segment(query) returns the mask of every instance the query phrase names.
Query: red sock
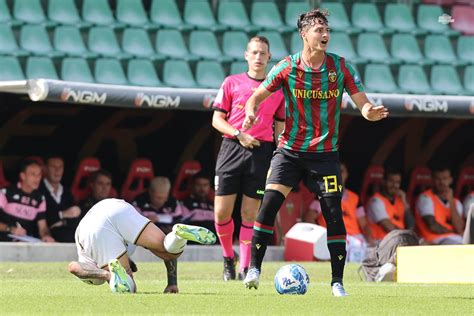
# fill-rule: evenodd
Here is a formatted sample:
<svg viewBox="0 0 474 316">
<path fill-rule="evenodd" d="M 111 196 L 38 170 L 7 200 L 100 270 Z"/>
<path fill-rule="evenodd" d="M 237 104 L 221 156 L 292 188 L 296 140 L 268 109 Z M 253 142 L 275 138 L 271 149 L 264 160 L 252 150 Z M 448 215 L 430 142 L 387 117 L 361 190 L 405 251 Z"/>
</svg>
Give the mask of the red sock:
<svg viewBox="0 0 474 316">
<path fill-rule="evenodd" d="M 249 267 L 251 252 L 251 244 L 253 232 L 253 222 L 242 222 L 239 238 L 240 242 L 240 271 L 243 271 L 244 269 Z"/>
<path fill-rule="evenodd" d="M 233 219 L 230 219 L 230 221 L 222 223 L 215 223 L 216 232 L 218 236 L 222 249 L 224 257 L 233 258 L 234 256 L 233 243 L 234 223 Z"/>
</svg>

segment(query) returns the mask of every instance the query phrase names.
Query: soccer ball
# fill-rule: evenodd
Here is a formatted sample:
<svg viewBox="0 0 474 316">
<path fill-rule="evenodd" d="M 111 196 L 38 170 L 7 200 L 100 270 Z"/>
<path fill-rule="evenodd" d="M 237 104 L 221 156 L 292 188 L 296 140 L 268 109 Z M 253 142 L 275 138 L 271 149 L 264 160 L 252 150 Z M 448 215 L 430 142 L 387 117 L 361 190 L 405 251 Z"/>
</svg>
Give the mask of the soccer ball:
<svg viewBox="0 0 474 316">
<path fill-rule="evenodd" d="M 290 264 L 284 266 L 280 268 L 276 274 L 274 279 L 274 283 L 276 291 L 280 294 L 296 294 L 301 295 L 306 293 L 310 281 L 308 275 L 303 267 L 297 264 Z"/>
</svg>

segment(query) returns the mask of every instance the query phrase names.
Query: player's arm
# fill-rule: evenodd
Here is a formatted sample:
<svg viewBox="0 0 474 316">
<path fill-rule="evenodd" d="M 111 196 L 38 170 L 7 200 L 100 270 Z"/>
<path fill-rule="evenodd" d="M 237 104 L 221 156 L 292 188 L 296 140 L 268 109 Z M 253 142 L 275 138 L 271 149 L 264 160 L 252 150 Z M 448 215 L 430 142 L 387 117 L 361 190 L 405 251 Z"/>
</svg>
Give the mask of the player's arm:
<svg viewBox="0 0 474 316">
<path fill-rule="evenodd" d="M 361 113 L 364 118 L 370 121 L 377 121 L 385 118 L 389 115 L 388 109 L 381 105 L 376 106 L 371 103 L 364 92 L 357 92 L 359 93 L 351 94 L 351 98 Z"/>
<path fill-rule="evenodd" d="M 387 232 L 389 232 L 393 230 L 398 229 L 389 219 L 384 219 L 378 222 L 378 224 Z"/>
<path fill-rule="evenodd" d="M 215 110 L 213 115 L 212 122 L 212 126 L 217 130 L 223 134 L 231 135 L 235 135 L 236 129 L 230 124 L 228 122 L 226 118 L 226 113 L 220 112 L 222 111 Z M 260 142 L 256 139 L 250 135 L 242 131 L 236 136 L 239 141 L 243 147 L 252 148 L 256 146 L 260 146 Z"/>
<path fill-rule="evenodd" d="M 425 223 L 430 231 L 436 234 L 440 234 L 449 233 L 452 232 L 446 228 L 438 223 L 435 219 L 435 217 L 431 215 L 424 215 L 426 216 L 422 216 L 422 218 Z"/>
<path fill-rule="evenodd" d="M 284 121 L 275 120 L 274 123 L 274 135 L 275 143 L 278 144 L 278 140 L 279 136 L 283 131 L 285 125 Z"/>
<path fill-rule="evenodd" d="M 247 101 L 245 107 L 246 116 L 242 126 L 244 130 L 251 128 L 255 122 L 256 118 L 256 113 L 261 103 L 273 93 L 269 91 L 261 84 L 257 89 Z"/>
<path fill-rule="evenodd" d="M 44 242 L 55 242 L 54 238 L 50 236 L 50 233 L 47 224 L 46 219 L 41 219 L 37 221 L 39 235 Z"/>
<path fill-rule="evenodd" d="M 450 209 L 451 217 L 451 222 L 453 226 L 454 230 L 457 234 L 463 235 L 464 229 L 464 224 L 458 209 L 458 206 L 455 199 L 453 195 L 453 191 L 454 190 L 450 189 L 448 195 L 448 201 Z"/>
</svg>

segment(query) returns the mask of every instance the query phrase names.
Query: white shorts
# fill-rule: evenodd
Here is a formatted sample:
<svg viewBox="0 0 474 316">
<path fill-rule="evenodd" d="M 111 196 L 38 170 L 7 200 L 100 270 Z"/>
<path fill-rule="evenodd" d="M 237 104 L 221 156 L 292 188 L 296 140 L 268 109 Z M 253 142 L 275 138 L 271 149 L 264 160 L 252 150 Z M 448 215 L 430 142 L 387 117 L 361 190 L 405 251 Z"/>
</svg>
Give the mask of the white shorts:
<svg viewBox="0 0 474 316">
<path fill-rule="evenodd" d="M 99 202 L 93 206 L 79 224 L 75 234 L 75 240 L 79 259 L 77 260 L 80 262 L 90 263 L 102 268 L 106 266 L 110 260 L 117 259 L 127 252 L 128 247 L 133 248 L 139 236 L 150 221 L 145 217 L 139 214 L 132 205 L 123 200 L 117 199 L 106 199 Z"/>
</svg>

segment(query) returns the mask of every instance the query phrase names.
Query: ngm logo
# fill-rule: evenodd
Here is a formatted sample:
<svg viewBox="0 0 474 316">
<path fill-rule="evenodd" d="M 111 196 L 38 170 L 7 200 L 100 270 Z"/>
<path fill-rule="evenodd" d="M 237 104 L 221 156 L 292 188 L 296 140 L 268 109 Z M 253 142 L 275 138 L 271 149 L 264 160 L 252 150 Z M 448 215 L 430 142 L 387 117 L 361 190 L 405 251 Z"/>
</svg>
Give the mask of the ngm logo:
<svg viewBox="0 0 474 316">
<path fill-rule="evenodd" d="M 177 108 L 180 103 L 180 97 L 176 96 L 174 99 L 170 96 L 164 95 L 158 95 L 152 94 L 138 93 L 134 99 L 134 103 L 136 107 L 140 107 L 144 106 L 158 108 L 168 108 L 172 107 Z"/>
<path fill-rule="evenodd" d="M 64 88 L 61 94 L 60 99 L 65 102 L 68 101 L 72 101 L 76 103 L 83 103 L 104 104 L 107 98 L 107 93 L 98 93 L 93 91 L 81 90 L 74 90 L 70 88 Z"/>
<path fill-rule="evenodd" d="M 416 108 L 419 112 L 442 112 L 446 113 L 448 110 L 448 103 L 446 100 L 442 100 L 426 98 L 418 98 L 420 99 L 413 98 L 409 98 L 405 100 L 405 107 L 407 111 L 412 111 Z"/>
</svg>

